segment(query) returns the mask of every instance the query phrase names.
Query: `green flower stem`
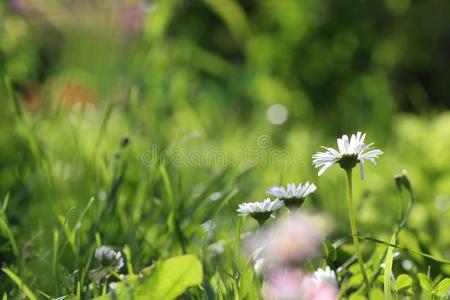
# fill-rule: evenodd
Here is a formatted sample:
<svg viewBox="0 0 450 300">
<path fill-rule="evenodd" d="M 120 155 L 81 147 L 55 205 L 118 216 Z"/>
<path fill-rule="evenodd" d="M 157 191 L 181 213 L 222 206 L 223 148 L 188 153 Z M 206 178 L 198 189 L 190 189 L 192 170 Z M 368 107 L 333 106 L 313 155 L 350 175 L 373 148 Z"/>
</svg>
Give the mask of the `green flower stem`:
<svg viewBox="0 0 450 300">
<path fill-rule="evenodd" d="M 262 228 L 266 221 L 271 217 L 272 213 L 273 212 L 257 212 L 259 213 L 255 213 L 251 214 L 251 217 L 255 219 L 258 222 L 259 228 Z"/>
<path fill-rule="evenodd" d="M 264 225 L 264 224 L 266 220 L 267 219 L 261 220 L 263 219 L 257 219 L 258 225 L 258 230 L 261 230 Z"/>
<path fill-rule="evenodd" d="M 354 246 L 358 261 L 368 293 L 370 292 L 370 285 L 362 257 L 358 239 L 357 234 L 356 226 L 355 215 L 353 204 L 352 179 L 352 169 L 350 168 L 345 170 L 347 175 L 348 197 L 348 210 L 352 236 Z"/>
</svg>

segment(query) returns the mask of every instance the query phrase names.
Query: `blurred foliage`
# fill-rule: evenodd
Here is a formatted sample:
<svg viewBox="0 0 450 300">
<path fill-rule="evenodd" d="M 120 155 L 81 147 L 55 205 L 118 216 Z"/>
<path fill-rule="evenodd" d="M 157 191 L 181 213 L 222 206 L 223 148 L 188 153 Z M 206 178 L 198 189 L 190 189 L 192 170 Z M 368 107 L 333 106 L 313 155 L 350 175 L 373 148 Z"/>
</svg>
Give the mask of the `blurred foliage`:
<svg viewBox="0 0 450 300">
<path fill-rule="evenodd" d="M 319 179 L 309 157 L 323 145 L 332 145 L 338 135 L 363 130 L 385 153 L 376 167 L 368 166 L 366 181 L 355 183 L 359 201 L 358 222 L 363 232 L 388 242 L 399 221 L 402 196 L 396 191 L 394 176 L 406 169 L 416 192 L 416 201 L 407 228 L 398 235 L 398 245 L 450 259 L 450 239 L 445 230 L 450 226 L 450 114 L 444 111 L 450 105 L 449 27 L 450 1 L 385 0 L 376 2 L 317 0 L 245 0 L 93 1 L 7 0 L 0 3 L 0 177 L 0 200 L 9 192 L 10 200 L 3 214 L 21 251 L 14 254 L 8 234 L 0 234 L 0 259 L 32 288 L 55 297 L 76 292 L 78 283 L 86 284 L 93 252 L 99 241 L 118 247 L 130 247 L 130 262 L 137 271 L 157 260 L 184 253 L 197 254 L 202 260 L 205 276 L 202 288 L 189 291 L 193 298 L 220 294 L 223 299 L 257 297 L 259 285 L 251 269 L 239 255 L 239 229 L 246 230 L 256 225 L 249 220 L 239 220 L 235 212 L 238 202 L 263 199 L 266 189 L 274 184 L 312 180 L 320 187 L 317 194 L 304 205 L 307 210 L 327 212 L 335 222 L 335 232 L 331 239 L 339 245 L 334 266 L 339 267 L 352 255 L 344 201 L 344 176 L 336 167 Z M 406 252 L 394 258 L 393 274 L 409 273 L 415 281 L 403 289 L 420 289 L 417 272 L 430 273 L 436 282 L 450 274 L 449 265 Z M 146 162 L 148 153 L 171 156 L 180 153 L 222 151 L 228 156 L 224 163 L 189 163 L 181 166 L 172 160 Z M 272 104 L 282 104 L 288 111 L 287 121 L 275 126 L 266 115 Z M 281 164 L 260 160 L 267 151 L 286 151 L 296 163 Z M 363 243 L 366 256 L 374 266 L 386 246 L 367 241 Z M 229 161 L 230 157 L 247 149 L 257 149 L 256 161 Z M 13 283 L 0 274 L 0 292 L 13 291 Z M 270 143 L 262 150 L 257 147 L 260 135 L 271 137 Z M 347 283 L 352 292 L 361 280 L 354 275 Z"/>
</svg>

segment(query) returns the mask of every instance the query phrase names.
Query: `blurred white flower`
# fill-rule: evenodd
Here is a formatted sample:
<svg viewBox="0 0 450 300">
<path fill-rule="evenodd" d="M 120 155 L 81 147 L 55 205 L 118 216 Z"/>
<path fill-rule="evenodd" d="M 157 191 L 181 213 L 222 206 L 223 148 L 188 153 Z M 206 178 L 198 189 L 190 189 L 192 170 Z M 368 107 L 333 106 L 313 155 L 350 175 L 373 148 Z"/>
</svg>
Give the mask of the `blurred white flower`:
<svg viewBox="0 0 450 300">
<path fill-rule="evenodd" d="M 309 215 L 297 213 L 291 213 L 290 216 L 279 221 L 269 228 L 253 234 L 245 241 L 244 245 L 249 253 L 254 253 L 257 249 L 261 249 L 259 257 L 264 258 L 265 262 L 270 265 L 280 265 L 297 264 L 303 262 L 307 259 L 317 256 L 321 251 L 321 240 L 325 237 L 325 233 L 322 228 L 323 222 L 322 218 L 317 217 L 313 217 Z"/>
<path fill-rule="evenodd" d="M 110 247 L 108 246 L 102 246 L 98 248 L 97 248 L 95 252 L 95 258 L 105 267 L 111 267 L 117 270 L 121 269 L 123 267 L 124 263 L 123 259 L 122 254 L 120 251 L 116 251 Z"/>
<path fill-rule="evenodd" d="M 104 201 L 103 202 L 107 200 L 107 195 L 106 191 L 102 190 L 101 189 L 98 193 L 98 198 L 100 201 Z"/>
<path fill-rule="evenodd" d="M 202 229 L 203 229 L 205 233 L 212 233 L 216 226 L 215 222 L 213 220 L 209 219 L 200 225 Z"/>
<path fill-rule="evenodd" d="M 313 277 L 313 281 L 317 284 L 333 284 L 331 285 L 337 286 L 337 281 L 335 272 L 328 266 L 327 265 L 325 269 L 319 268 L 315 271 Z"/>
<path fill-rule="evenodd" d="M 252 217 L 258 221 L 261 225 L 271 216 L 273 212 L 277 210 L 283 206 L 283 201 L 277 199 L 272 201 L 268 198 L 261 202 L 252 202 L 239 204 L 237 211 L 240 215 L 248 215 Z"/>
<path fill-rule="evenodd" d="M 112 290 L 116 290 L 118 283 L 119 282 L 110 282 L 109 285 L 109 289 Z"/>
<path fill-rule="evenodd" d="M 305 198 L 317 190 L 316 184 L 307 181 L 305 184 L 299 183 L 297 187 L 294 183 L 289 183 L 286 188 L 279 186 L 275 186 L 267 190 L 267 193 L 283 201 L 287 207 L 292 208 L 297 208 L 301 206 L 304 202 Z"/>
<path fill-rule="evenodd" d="M 257 259 L 253 264 L 253 268 L 254 266 L 255 273 L 260 274 L 264 271 L 265 266 L 264 259 L 262 258 Z"/>
<path fill-rule="evenodd" d="M 211 243 L 208 247 L 209 252 L 215 256 L 215 255 L 219 255 L 223 253 L 224 251 L 225 246 L 223 241 L 220 240 L 216 242 L 212 244 Z"/>
<path fill-rule="evenodd" d="M 360 163 L 360 174 L 362 179 L 364 179 L 364 171 L 363 166 L 365 159 L 375 164 L 379 155 L 384 153 L 378 149 L 369 150 L 373 143 L 366 145 L 364 142 L 366 134 L 362 134 L 359 130 L 356 135 L 352 134 L 350 140 L 347 135 L 343 135 L 341 139 L 337 139 L 338 150 L 332 148 L 326 147 L 322 147 L 328 151 L 323 152 L 319 152 L 313 155 L 313 164 L 316 168 L 320 168 L 318 175 L 322 174 L 335 163 L 339 163 L 341 167 L 346 170 L 352 169 L 358 163 Z"/>
<path fill-rule="evenodd" d="M 216 201 L 220 199 L 223 195 L 223 193 L 221 192 L 215 192 L 210 195 L 210 200 L 212 201 Z"/>
<path fill-rule="evenodd" d="M 266 272 L 270 267 L 261 255 L 262 251 L 263 248 L 257 248 L 259 249 L 255 249 L 250 255 L 250 260 L 253 264 L 253 267 L 256 274 L 261 274 Z"/>
</svg>

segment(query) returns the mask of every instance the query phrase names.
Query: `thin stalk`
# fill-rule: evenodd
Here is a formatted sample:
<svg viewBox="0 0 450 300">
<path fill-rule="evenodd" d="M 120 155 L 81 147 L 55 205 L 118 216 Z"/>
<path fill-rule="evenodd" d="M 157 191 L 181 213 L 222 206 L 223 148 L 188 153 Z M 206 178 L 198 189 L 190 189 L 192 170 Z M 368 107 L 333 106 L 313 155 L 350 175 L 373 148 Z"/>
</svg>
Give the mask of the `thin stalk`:
<svg viewBox="0 0 450 300">
<path fill-rule="evenodd" d="M 258 224 L 258 232 L 262 229 L 266 220 L 257 219 L 259 220 L 257 220 Z"/>
<path fill-rule="evenodd" d="M 352 236 L 354 246 L 358 261 L 368 293 L 370 292 L 370 285 L 368 277 L 365 269 L 364 262 L 362 258 L 361 252 L 358 239 L 356 226 L 355 215 L 353 204 L 352 173 L 352 169 L 347 169 L 346 172 L 347 176 L 348 196 L 348 210 Z"/>
</svg>

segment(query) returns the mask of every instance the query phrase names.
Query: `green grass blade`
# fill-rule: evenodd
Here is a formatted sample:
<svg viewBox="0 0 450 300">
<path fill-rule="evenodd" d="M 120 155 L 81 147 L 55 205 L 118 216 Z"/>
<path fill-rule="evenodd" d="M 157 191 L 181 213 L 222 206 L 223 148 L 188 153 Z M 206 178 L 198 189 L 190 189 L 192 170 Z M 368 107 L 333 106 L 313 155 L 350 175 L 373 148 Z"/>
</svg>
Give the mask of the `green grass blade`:
<svg viewBox="0 0 450 300">
<path fill-rule="evenodd" d="M 37 298 L 29 288 L 27 285 L 26 286 L 20 277 L 19 277 L 12 271 L 8 268 L 2 268 L 2 271 L 8 275 L 16 284 L 25 295 L 31 300 L 37 300 Z"/>
<path fill-rule="evenodd" d="M 394 244 L 371 237 L 367 236 L 358 235 L 358 238 L 386 245 L 393 247 L 402 251 L 410 252 L 410 253 L 434 260 L 434 261 L 446 264 L 450 264 L 450 260 L 446 260 L 441 258 L 436 257 L 432 255 L 415 250 L 410 249 L 398 246 Z"/>
<path fill-rule="evenodd" d="M 174 209 L 174 198 L 170 180 L 166 169 L 164 165 L 160 165 L 160 172 L 163 180 L 169 203 L 171 209 Z"/>
<path fill-rule="evenodd" d="M 107 107 L 97 136 L 94 149 L 93 158 L 95 159 L 96 156 L 100 147 L 100 144 L 104 135 L 105 134 L 107 125 L 112 113 L 114 107 L 112 102 Z"/>
<path fill-rule="evenodd" d="M 6 210 L 9 203 L 10 196 L 9 191 L 4 198 L 4 199 L 2 204 L 1 213 L 5 213 Z"/>
<path fill-rule="evenodd" d="M 7 93 L 10 99 L 13 103 L 18 117 L 21 119 L 23 119 L 23 113 L 21 104 L 14 91 L 12 86 L 10 78 L 7 76 L 6 75 L 3 79 L 4 85 Z"/>
<path fill-rule="evenodd" d="M 11 245 L 13 252 L 16 257 L 19 257 L 19 251 L 13 234 L 9 227 L 5 217 L 3 216 L 5 215 L 0 215 L 0 232 L 3 232 L 7 237 Z"/>
<path fill-rule="evenodd" d="M 58 279 L 57 274 L 57 257 L 58 259 L 59 232 L 56 230 L 54 230 L 53 237 L 53 247 L 52 266 L 52 273 L 53 281 L 52 279 L 53 287 L 54 291 L 53 289 L 54 294 L 56 294 L 57 288 L 57 283 Z"/>
<path fill-rule="evenodd" d="M 384 296 L 386 300 L 388 300 L 392 299 L 391 290 L 391 277 L 393 262 L 393 253 L 394 247 L 388 246 L 387 252 L 385 260 L 384 277 Z M 396 234 L 394 233 L 391 238 L 390 243 L 391 244 L 395 244 L 396 242 Z"/>
</svg>

